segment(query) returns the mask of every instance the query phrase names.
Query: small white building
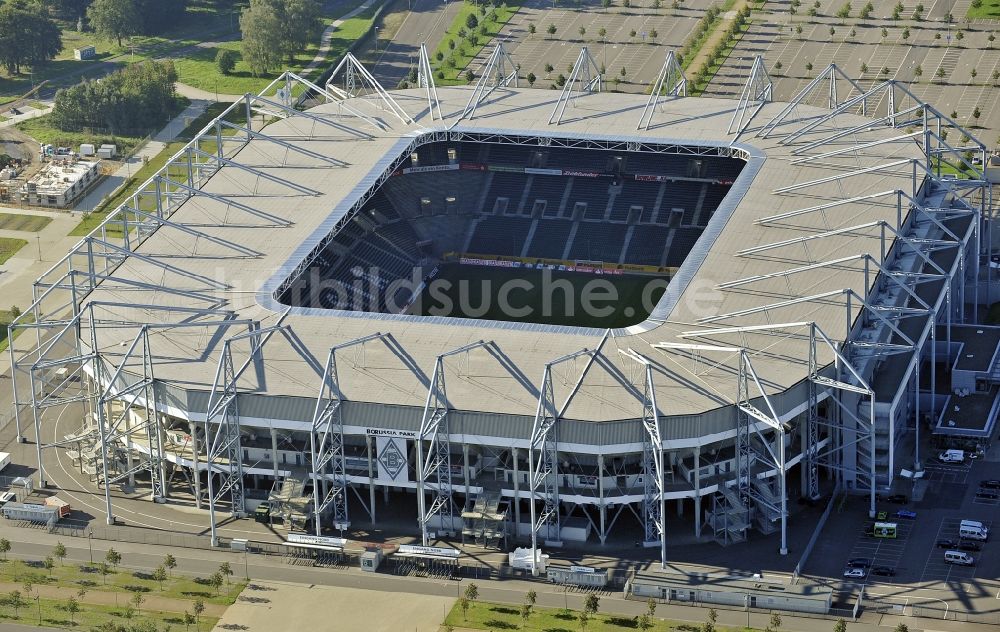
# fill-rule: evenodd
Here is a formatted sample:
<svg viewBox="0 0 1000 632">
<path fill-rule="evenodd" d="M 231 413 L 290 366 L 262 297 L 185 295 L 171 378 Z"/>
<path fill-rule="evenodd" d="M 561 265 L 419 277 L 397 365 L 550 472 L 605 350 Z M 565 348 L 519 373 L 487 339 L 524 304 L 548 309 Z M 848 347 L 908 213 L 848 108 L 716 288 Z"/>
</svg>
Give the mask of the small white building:
<svg viewBox="0 0 1000 632">
<path fill-rule="evenodd" d="M 55 159 L 43 165 L 39 172 L 26 182 L 20 192 L 21 202 L 28 205 L 61 208 L 66 208 L 83 195 L 99 176 L 100 161 L 79 160 L 75 156 Z"/>
</svg>

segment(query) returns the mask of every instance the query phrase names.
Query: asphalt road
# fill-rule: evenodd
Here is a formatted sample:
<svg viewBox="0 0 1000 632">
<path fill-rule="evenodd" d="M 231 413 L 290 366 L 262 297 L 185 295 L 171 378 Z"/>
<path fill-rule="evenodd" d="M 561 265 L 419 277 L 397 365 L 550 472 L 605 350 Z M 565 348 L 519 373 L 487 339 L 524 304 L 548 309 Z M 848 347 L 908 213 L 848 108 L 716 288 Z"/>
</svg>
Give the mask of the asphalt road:
<svg viewBox="0 0 1000 632">
<path fill-rule="evenodd" d="M 460 7 L 461 3 L 436 0 L 412 0 L 410 12 L 405 18 L 393 40 L 382 50 L 377 53 L 375 66 L 370 70 L 386 89 L 393 89 L 405 78 L 411 67 L 415 67 L 421 42 L 426 42 L 430 55 L 434 51 Z"/>
</svg>

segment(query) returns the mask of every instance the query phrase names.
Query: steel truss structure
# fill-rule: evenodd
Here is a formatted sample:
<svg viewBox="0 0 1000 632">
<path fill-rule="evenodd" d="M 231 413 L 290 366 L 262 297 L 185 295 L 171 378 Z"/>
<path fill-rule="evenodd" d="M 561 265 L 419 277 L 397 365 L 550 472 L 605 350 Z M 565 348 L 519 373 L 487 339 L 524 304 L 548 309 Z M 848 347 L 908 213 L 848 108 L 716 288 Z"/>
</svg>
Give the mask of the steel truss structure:
<svg viewBox="0 0 1000 632">
<path fill-rule="evenodd" d="M 474 118 L 478 106 L 500 87 L 518 87 L 518 67 L 514 62 L 512 57 L 506 52 L 503 42 L 499 42 L 485 64 L 481 72 L 471 96 L 464 109 L 459 116 L 460 120 L 466 118 L 470 119 Z"/>
<path fill-rule="evenodd" d="M 674 51 L 670 50 L 667 54 L 663 65 L 652 85 L 650 96 L 639 120 L 636 129 L 648 130 L 657 107 L 661 105 L 665 97 L 679 97 L 687 95 L 687 81 L 682 69 L 676 58 Z"/>
<path fill-rule="evenodd" d="M 420 46 L 418 70 L 417 75 L 418 86 L 425 89 L 428 106 L 428 110 L 432 120 L 438 120 L 443 119 L 439 100 L 432 69 L 429 59 L 426 43 L 422 42 Z"/>
<path fill-rule="evenodd" d="M 563 87 L 549 120 L 549 124 L 561 125 L 567 105 L 572 103 L 575 105 L 576 96 L 575 84 L 580 82 L 580 92 L 587 93 L 601 92 L 602 86 L 602 74 L 596 62 L 590 54 L 585 45 L 580 52 L 568 79 Z"/>
<path fill-rule="evenodd" d="M 754 59 L 749 76 L 741 94 L 728 129 L 728 133 L 739 136 L 763 107 L 772 100 L 773 84 L 766 70 L 762 55 L 757 55 Z"/>
<path fill-rule="evenodd" d="M 452 534 L 461 530 L 456 528 L 451 465 L 451 435 L 449 421 L 449 406 L 445 382 L 445 359 L 460 357 L 468 361 L 471 352 L 481 349 L 493 358 L 521 384 L 533 394 L 529 381 L 506 356 L 495 342 L 480 340 L 438 355 L 429 381 L 427 398 L 419 431 L 415 443 L 416 447 L 418 516 L 423 544 L 427 546 L 431 540 L 427 522 L 435 515 L 439 516 L 442 529 Z M 429 507 L 426 502 L 426 495 L 428 491 L 434 495 Z M 426 457 L 423 450 L 425 440 L 428 444 Z M 469 463 L 463 463 L 463 468 L 467 468 Z M 467 486 L 465 490 L 468 499 Z"/>
</svg>

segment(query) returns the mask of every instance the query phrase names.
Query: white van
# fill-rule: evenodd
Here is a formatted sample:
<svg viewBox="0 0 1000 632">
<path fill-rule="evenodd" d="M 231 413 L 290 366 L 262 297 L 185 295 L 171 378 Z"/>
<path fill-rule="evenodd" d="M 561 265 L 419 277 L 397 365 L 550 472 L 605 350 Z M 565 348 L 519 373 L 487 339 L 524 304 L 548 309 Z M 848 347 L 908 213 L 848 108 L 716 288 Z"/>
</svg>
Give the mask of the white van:
<svg viewBox="0 0 1000 632">
<path fill-rule="evenodd" d="M 965 454 L 963 450 L 949 449 L 939 454 L 938 459 L 940 463 L 964 463 L 965 459 Z"/>
<path fill-rule="evenodd" d="M 969 537 L 984 540 L 988 539 L 989 529 L 981 521 L 967 520 L 963 519 L 960 523 L 959 528 L 961 537 Z M 964 531 L 977 532 L 981 535 L 966 535 Z"/>
<path fill-rule="evenodd" d="M 959 533 L 960 538 L 970 539 L 984 541 L 988 540 L 988 530 L 984 528 L 969 526 L 960 526 Z"/>
<path fill-rule="evenodd" d="M 974 566 L 975 559 L 967 553 L 962 551 L 949 550 L 944 552 L 944 559 L 947 563 L 970 566 Z"/>
</svg>

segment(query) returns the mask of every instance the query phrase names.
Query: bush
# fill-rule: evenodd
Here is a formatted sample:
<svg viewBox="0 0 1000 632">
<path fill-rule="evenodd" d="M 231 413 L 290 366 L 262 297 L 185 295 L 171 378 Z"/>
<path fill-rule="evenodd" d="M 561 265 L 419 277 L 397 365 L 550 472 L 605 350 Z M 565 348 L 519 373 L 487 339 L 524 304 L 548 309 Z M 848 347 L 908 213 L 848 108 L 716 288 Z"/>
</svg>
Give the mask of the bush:
<svg viewBox="0 0 1000 632">
<path fill-rule="evenodd" d="M 215 61 L 217 67 L 221 74 L 228 75 L 234 70 L 236 63 L 236 54 L 234 51 L 227 49 L 220 49 L 217 54 Z"/>
</svg>

